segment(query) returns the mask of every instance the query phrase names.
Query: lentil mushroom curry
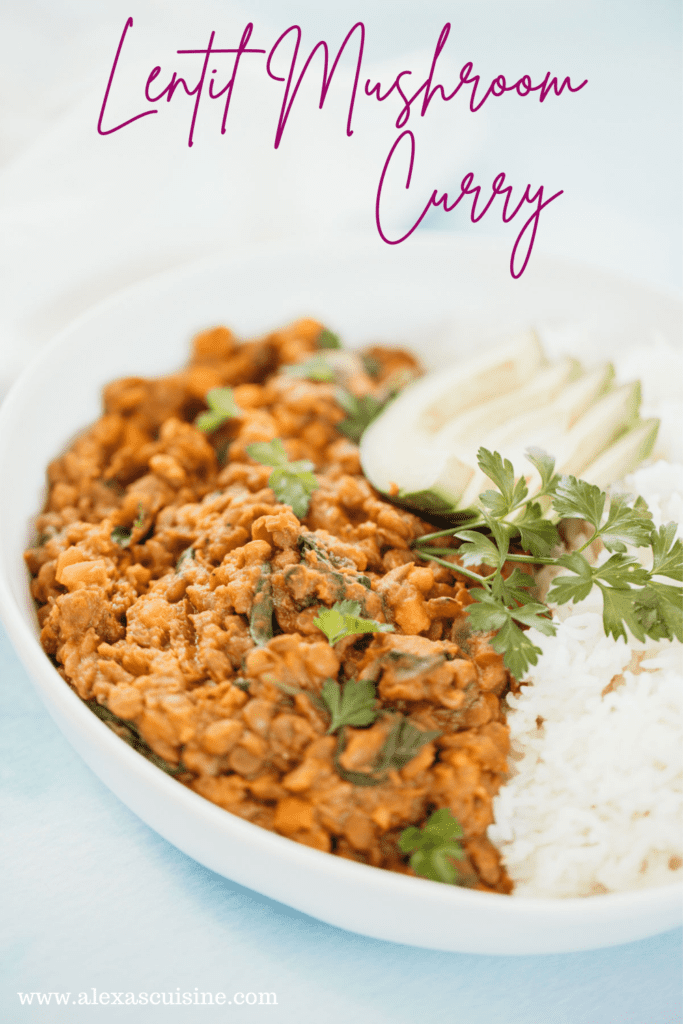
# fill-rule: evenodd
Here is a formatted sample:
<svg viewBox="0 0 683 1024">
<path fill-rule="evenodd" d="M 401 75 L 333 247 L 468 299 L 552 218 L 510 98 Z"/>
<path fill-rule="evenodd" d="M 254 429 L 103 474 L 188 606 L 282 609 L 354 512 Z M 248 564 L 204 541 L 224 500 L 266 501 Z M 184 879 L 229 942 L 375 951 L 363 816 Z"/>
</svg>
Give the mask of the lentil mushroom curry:
<svg viewBox="0 0 683 1024">
<path fill-rule="evenodd" d="M 506 894 L 513 888 L 485 831 L 493 819 L 491 801 L 506 777 L 508 737 L 501 700 L 512 682 L 501 656 L 490 649 L 487 634 L 472 634 L 466 626 L 471 582 L 454 569 L 422 560 L 410 544 L 434 527 L 379 497 L 361 473 L 357 444 L 360 429 L 398 387 L 420 371 L 414 359 L 404 351 L 375 347 L 360 354 L 333 351 L 337 340 L 313 320 L 303 320 L 258 340 L 241 343 L 223 326 L 197 335 L 187 369 L 158 379 L 125 378 L 104 388 L 104 415 L 48 468 L 49 496 L 37 523 L 39 541 L 26 554 L 44 647 L 68 684 L 121 736 L 195 792 L 248 821 L 320 850 L 397 872 L 414 873 L 406 851 L 438 845 L 438 823 L 443 826 L 443 851 L 457 857 L 457 882 Z"/>
</svg>

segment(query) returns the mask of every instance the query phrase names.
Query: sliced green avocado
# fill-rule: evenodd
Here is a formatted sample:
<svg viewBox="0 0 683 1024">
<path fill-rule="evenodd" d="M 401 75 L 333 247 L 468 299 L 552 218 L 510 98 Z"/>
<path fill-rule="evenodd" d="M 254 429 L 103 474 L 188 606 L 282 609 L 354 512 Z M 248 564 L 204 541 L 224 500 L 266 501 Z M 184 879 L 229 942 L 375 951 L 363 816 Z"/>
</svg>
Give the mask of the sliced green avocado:
<svg viewBox="0 0 683 1024">
<path fill-rule="evenodd" d="M 607 363 L 583 373 L 577 361 L 565 358 L 549 366 L 533 333 L 523 334 L 488 354 L 444 371 L 432 373 L 407 389 L 368 427 L 361 440 L 361 461 L 367 477 L 378 488 L 409 508 L 461 521 L 476 514 L 477 497 L 492 484 L 477 465 L 476 454 L 480 445 L 509 459 L 518 471 L 524 469 L 531 497 L 540 488 L 540 476 L 524 457 L 526 449 L 535 445 L 555 455 L 557 472 L 579 476 L 593 475 L 602 488 L 622 477 L 652 452 L 658 420 L 639 421 L 640 389 L 639 382 L 613 387 L 614 368 Z"/>
<path fill-rule="evenodd" d="M 639 420 L 622 436 L 593 461 L 582 470 L 581 477 L 587 481 L 603 489 L 613 482 L 621 479 L 636 468 L 640 463 L 651 455 L 656 441 L 660 423 L 658 419 L 653 418 L 645 420 Z"/>
<path fill-rule="evenodd" d="M 431 491 L 443 464 L 443 454 L 435 445 L 435 436 L 443 426 L 464 412 L 521 387 L 546 360 L 536 334 L 529 331 L 516 336 L 494 350 L 428 375 L 406 388 L 364 432 L 361 443 L 361 460 L 365 474 L 380 491 L 391 493 L 396 487 L 403 492 Z M 454 502 L 458 497 L 457 490 L 464 487 L 457 464 L 453 464 L 449 478 L 436 490 L 444 501 Z"/>
</svg>

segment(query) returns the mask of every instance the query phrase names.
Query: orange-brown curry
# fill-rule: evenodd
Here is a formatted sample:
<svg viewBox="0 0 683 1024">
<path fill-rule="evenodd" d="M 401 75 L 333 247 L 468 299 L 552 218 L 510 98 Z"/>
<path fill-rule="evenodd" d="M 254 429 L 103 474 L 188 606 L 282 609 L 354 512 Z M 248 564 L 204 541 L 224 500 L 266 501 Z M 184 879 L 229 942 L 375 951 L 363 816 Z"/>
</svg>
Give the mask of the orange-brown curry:
<svg viewBox="0 0 683 1024">
<path fill-rule="evenodd" d="M 357 447 L 336 429 L 345 414 L 335 400 L 335 385 L 290 376 L 282 369 L 314 354 L 322 325 L 305 319 L 256 341 L 241 343 L 223 326 L 196 336 L 188 368 L 160 379 L 126 378 L 104 388 L 104 415 L 49 467 L 49 498 L 36 524 L 40 540 L 26 555 L 39 612 L 42 645 L 79 697 L 105 706 L 171 766 L 180 766 L 180 782 L 232 813 L 311 847 L 394 871 L 413 873 L 396 842 L 406 825 L 420 825 L 435 808 L 448 807 L 462 825 L 466 858 L 457 864 L 462 881 L 482 889 L 509 892 L 512 886 L 485 831 L 492 820 L 492 800 L 505 777 L 509 737 L 500 701 L 510 681 L 502 660 L 482 637 L 467 632 L 468 583 L 454 570 L 421 561 L 409 545 L 433 527 L 381 498 L 362 475 Z M 249 443 L 281 438 L 290 459 L 311 459 L 319 485 L 301 522 L 268 488 L 269 467 L 255 463 L 244 450 Z M 376 683 L 380 713 L 373 726 L 346 727 L 342 752 L 316 697 L 328 680 L 370 679 Z M 372 348 L 365 363 L 349 352 L 338 365 L 347 390 L 381 397 L 401 373 L 417 370 L 414 358 L 400 350 Z M 374 760 L 399 712 L 419 729 L 440 732 L 406 765 L 375 785 L 357 785 L 345 778 L 347 772 L 371 774 Z M 395 632 L 345 637 L 333 647 L 313 622 L 321 607 L 346 599 L 360 602 L 364 616 L 395 625 Z M 211 388 L 230 385 L 242 414 L 208 436 L 192 424 Z M 255 645 L 248 622 L 266 565 L 274 609 L 272 640 Z M 116 542 L 116 528 L 124 528 L 127 545 Z"/>
</svg>

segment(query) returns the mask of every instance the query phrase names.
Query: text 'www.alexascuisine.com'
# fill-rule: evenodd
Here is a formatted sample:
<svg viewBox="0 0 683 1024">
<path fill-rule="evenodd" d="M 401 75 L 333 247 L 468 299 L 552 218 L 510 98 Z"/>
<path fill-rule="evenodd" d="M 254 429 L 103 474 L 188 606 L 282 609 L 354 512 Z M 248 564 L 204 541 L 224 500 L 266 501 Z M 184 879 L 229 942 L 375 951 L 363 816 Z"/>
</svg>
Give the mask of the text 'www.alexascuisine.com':
<svg viewBox="0 0 683 1024">
<path fill-rule="evenodd" d="M 272 992 L 237 992 L 230 995 L 224 992 L 208 992 L 200 991 L 196 988 L 191 992 L 181 992 L 179 988 L 172 992 L 99 992 L 94 988 L 87 992 L 74 993 L 68 992 L 17 992 L 21 1005 L 185 1005 L 248 1005 L 277 1005 L 277 995 Z"/>
</svg>

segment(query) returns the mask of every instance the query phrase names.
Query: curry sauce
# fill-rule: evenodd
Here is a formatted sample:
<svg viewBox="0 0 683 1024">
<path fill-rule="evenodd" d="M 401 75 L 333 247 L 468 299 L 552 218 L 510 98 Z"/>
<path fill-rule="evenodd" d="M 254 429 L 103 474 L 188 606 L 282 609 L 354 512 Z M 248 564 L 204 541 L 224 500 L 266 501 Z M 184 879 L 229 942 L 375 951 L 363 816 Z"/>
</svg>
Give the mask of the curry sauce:
<svg viewBox="0 0 683 1024">
<path fill-rule="evenodd" d="M 362 476 L 357 445 L 339 429 L 346 415 L 333 382 L 292 375 L 287 369 L 317 354 L 322 326 L 306 319 L 254 341 L 240 342 L 223 326 L 197 335 L 187 368 L 159 379 L 125 378 L 104 388 L 104 413 L 48 470 L 49 495 L 37 522 L 38 542 L 26 554 L 45 649 L 69 685 L 86 701 L 105 711 L 115 730 L 127 729 L 186 786 L 233 814 L 317 849 L 389 870 L 413 873 L 396 842 L 405 827 L 422 824 L 434 809 L 448 807 L 462 827 L 465 858 L 457 863 L 461 884 L 507 893 L 512 886 L 485 831 L 493 819 L 491 803 L 507 774 L 508 733 L 501 701 L 511 682 L 501 656 L 466 626 L 471 582 L 445 566 L 421 560 L 410 544 L 433 527 L 381 497 Z M 419 367 L 410 353 L 379 347 L 336 356 L 335 374 L 350 395 L 381 400 Z M 301 520 L 268 486 L 271 470 L 248 455 L 249 444 L 281 439 L 289 459 L 312 461 L 318 485 Z M 376 686 L 378 717 L 369 727 L 346 726 L 335 736 L 319 695 L 328 680 L 369 680 Z M 393 632 L 346 636 L 332 646 L 314 622 L 320 610 L 341 601 L 355 601 L 366 618 L 393 625 Z M 396 723 L 404 719 L 431 737 L 405 765 L 377 773 L 377 759 Z M 231 386 L 239 414 L 206 435 L 194 423 L 211 389 Z"/>
</svg>

